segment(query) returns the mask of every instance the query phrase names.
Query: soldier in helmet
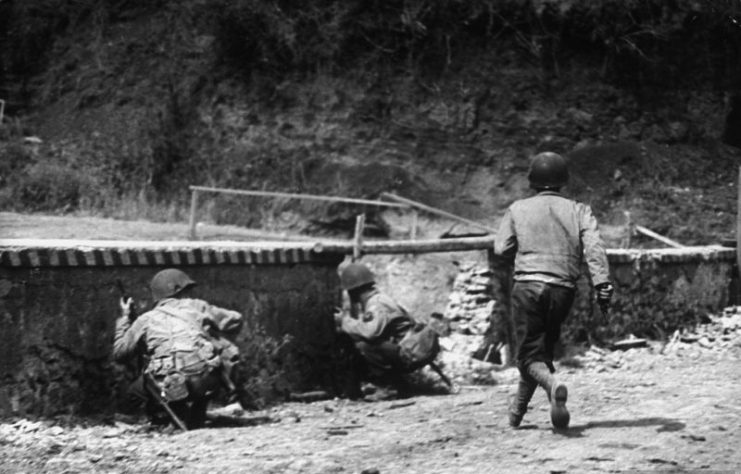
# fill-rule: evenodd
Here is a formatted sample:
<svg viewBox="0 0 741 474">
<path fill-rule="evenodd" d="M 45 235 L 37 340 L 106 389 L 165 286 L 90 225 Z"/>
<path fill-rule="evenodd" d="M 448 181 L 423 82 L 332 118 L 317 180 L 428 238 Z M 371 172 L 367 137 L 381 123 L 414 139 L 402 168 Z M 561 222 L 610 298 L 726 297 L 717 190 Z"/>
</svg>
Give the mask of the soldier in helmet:
<svg viewBox="0 0 741 474">
<path fill-rule="evenodd" d="M 586 262 L 599 303 L 605 306 L 609 304 L 613 292 L 605 249 L 595 219 L 589 206 L 566 198 L 559 191 L 567 183 L 569 175 L 566 160 L 556 153 L 544 152 L 532 157 L 528 176 L 531 188 L 538 192 L 535 196 L 517 201 L 508 208 L 498 230 L 495 242 L 495 252 L 514 261 L 513 286 L 511 293 L 511 300 L 516 342 L 516 360 L 520 375 L 517 392 L 512 398 L 509 409 L 509 422 L 512 427 L 519 427 L 528 405 L 538 385 L 544 388 L 550 403 L 550 417 L 555 429 L 566 429 L 571 417 L 566 407 L 568 389 L 554 377 L 554 346 L 560 336 L 561 325 L 569 313 L 575 295 L 576 281 L 579 276 L 582 260 Z"/>
<path fill-rule="evenodd" d="M 225 337 L 237 335 L 243 324 L 242 315 L 238 312 L 220 308 L 191 296 L 196 283 L 187 275 L 178 269 L 167 269 L 159 272 L 151 279 L 150 288 L 154 306 L 151 310 L 137 317 L 132 312 L 132 299 L 121 300 L 122 315 L 116 322 L 113 356 L 119 362 L 139 356 L 145 359 L 143 371 L 155 381 L 159 392 L 176 415 L 189 429 L 203 427 L 208 403 L 218 390 L 226 385 L 228 390 L 235 389 L 229 377 L 239 357 L 237 347 Z M 157 419 L 157 402 L 146 388 L 146 380 L 144 374 L 131 385 L 130 394 L 146 403 L 147 413 L 153 423 L 168 419 L 161 416 Z"/>
<path fill-rule="evenodd" d="M 388 380 L 401 394 L 408 389 L 402 375 L 409 370 L 401 356 L 398 343 L 415 324 L 405 309 L 388 296 L 377 289 L 374 275 L 367 266 L 359 263 L 352 263 L 340 268 L 341 287 L 348 293 L 350 304 L 349 314 L 340 311 L 334 315 L 337 329 L 351 338 L 364 363 L 362 370 L 370 380 L 381 383 Z"/>
</svg>

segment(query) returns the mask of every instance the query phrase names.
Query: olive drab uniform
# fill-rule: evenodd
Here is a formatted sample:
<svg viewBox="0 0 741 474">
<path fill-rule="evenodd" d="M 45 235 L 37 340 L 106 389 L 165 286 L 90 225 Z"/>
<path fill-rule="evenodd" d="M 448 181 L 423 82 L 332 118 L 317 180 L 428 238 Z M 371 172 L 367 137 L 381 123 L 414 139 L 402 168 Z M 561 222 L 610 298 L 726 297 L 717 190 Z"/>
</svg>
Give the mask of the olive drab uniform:
<svg viewBox="0 0 741 474">
<path fill-rule="evenodd" d="M 576 282 L 580 275 L 582 261 L 586 261 L 594 287 L 609 284 L 609 272 L 606 252 L 597 228 L 597 224 L 589 206 L 566 198 L 557 192 L 545 190 L 532 197 L 517 201 L 510 206 L 501 223 L 495 241 L 495 253 L 514 259 L 513 286 L 511 294 L 512 314 L 515 332 L 517 365 L 521 375 L 516 402 L 512 404 L 510 411 L 510 424 L 516 427 L 527 410 L 527 404 L 539 384 L 545 389 L 552 406 L 551 417 L 556 428 L 568 427 L 569 415 L 565 408 L 566 390 L 564 384 L 558 384 L 552 374 L 555 370 L 553 363 L 555 345 L 560 336 L 561 326 L 570 311 L 575 295 Z"/>
<path fill-rule="evenodd" d="M 187 400 L 207 400 L 228 377 L 230 369 L 238 359 L 238 350 L 224 335 L 236 334 L 242 327 L 242 317 L 240 313 L 213 306 L 202 300 L 166 298 L 159 301 L 153 309 L 141 315 L 132 322 L 126 316 L 117 319 L 113 351 L 115 360 L 123 360 L 136 355 L 143 355 L 145 359 L 144 372 L 152 375 L 169 402 L 177 402 Z"/>
<path fill-rule="evenodd" d="M 341 323 L 341 330 L 353 340 L 357 349 L 368 363 L 372 373 L 379 374 L 383 372 L 394 370 L 404 370 L 404 363 L 400 356 L 398 343 L 414 325 L 414 320 L 408 315 L 407 311 L 388 296 L 374 289 L 363 296 L 359 304 L 351 310 L 352 317 L 343 317 Z"/>
<path fill-rule="evenodd" d="M 605 248 L 597 228 L 597 223 L 588 205 L 568 199 L 554 191 L 544 191 L 532 197 L 515 202 L 507 211 L 501 223 L 495 244 L 495 252 L 514 259 L 513 279 L 520 290 L 527 284 L 526 292 L 537 293 L 544 283 L 556 288 L 552 291 L 563 293 L 562 311 L 554 328 L 547 336 L 532 330 L 528 333 L 525 319 L 516 319 L 516 331 L 519 343 L 517 357 L 518 364 L 522 367 L 536 361 L 544 362 L 552 369 L 553 349 L 560 332 L 560 324 L 570 308 L 577 280 L 581 273 L 582 260 L 586 261 L 594 286 L 609 282 L 609 272 Z M 513 292 L 513 305 L 519 308 L 518 292 Z"/>
</svg>

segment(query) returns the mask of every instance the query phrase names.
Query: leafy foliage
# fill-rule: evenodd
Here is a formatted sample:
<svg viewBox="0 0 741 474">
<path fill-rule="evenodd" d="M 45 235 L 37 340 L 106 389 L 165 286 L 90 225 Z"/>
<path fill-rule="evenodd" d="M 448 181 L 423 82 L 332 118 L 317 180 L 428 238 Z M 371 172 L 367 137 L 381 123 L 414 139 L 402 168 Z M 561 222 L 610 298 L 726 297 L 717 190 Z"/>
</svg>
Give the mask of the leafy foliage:
<svg viewBox="0 0 741 474">
<path fill-rule="evenodd" d="M 118 119 L 75 122 L 59 132 L 67 151 L 50 150 L 50 166 L 84 171 L 88 180 L 77 199 L 66 193 L 59 209 L 80 198 L 103 208 L 109 198 L 141 193 L 164 199 L 182 198 L 185 185 L 193 183 L 304 190 L 303 165 L 320 154 L 335 151 L 330 144 L 318 151 L 305 141 L 287 146 L 278 122 L 275 135 L 244 138 L 242 134 L 261 119 L 257 111 L 244 108 L 244 94 L 255 104 L 285 110 L 307 101 L 300 92 L 288 93 L 292 79 L 325 76 L 357 76 L 368 90 L 387 88 L 390 82 L 401 77 L 432 95 L 440 92 L 426 85 L 456 74 L 487 56 L 495 67 L 526 63 L 544 85 L 576 63 L 600 67 L 602 81 L 630 90 L 648 89 L 650 99 L 659 91 L 693 88 L 734 90 L 741 81 L 741 3 L 735 0 L 408 0 L 320 0 L 309 2 L 278 0 L 74 0 L 6 0 L 0 2 L 0 96 L 9 102 L 5 113 L 20 114 L 38 107 L 58 104 L 76 118 L 93 109 L 100 115 L 112 111 Z M 371 126 L 388 123 L 397 98 L 383 91 L 336 99 L 368 104 L 369 111 L 352 110 Z M 531 124 L 522 116 L 500 118 L 501 100 L 479 108 L 488 97 L 471 99 L 471 124 L 488 120 L 517 135 Z M 0 164 L 3 180 L 25 168 L 23 179 L 47 183 L 48 173 L 20 166 Z M 36 195 L 25 194 L 29 207 L 52 206 L 38 187 Z M 575 135 L 565 120 L 559 129 L 547 133 L 570 134 L 566 149 L 585 137 Z M 230 220 L 244 211 L 236 205 L 226 211 Z M 230 111 L 244 111 L 244 118 L 222 117 Z M 598 133 L 586 118 L 583 128 Z M 482 70 L 476 80 L 485 82 L 487 71 Z M 523 100 L 517 111 L 526 110 L 528 100 Z M 411 96 L 419 91 L 403 91 L 398 94 Z M 533 84 L 523 84 L 521 95 Z"/>
<path fill-rule="evenodd" d="M 558 73 L 559 62 L 586 50 L 603 63 L 605 75 L 633 85 L 655 81 L 679 85 L 692 85 L 697 79 L 697 71 L 706 71 L 707 78 L 726 86 L 737 83 L 741 73 L 738 59 L 741 52 L 741 4 L 733 0 L 706 2 L 687 0 L 668 2 L 657 0 L 542 0 L 536 1 L 514 0 L 396 0 L 383 2 L 363 0 L 329 0 L 301 3 L 283 1 L 241 0 L 217 4 L 217 33 L 223 61 L 245 71 L 261 70 L 282 73 L 360 66 L 387 66 L 438 74 L 470 58 L 468 52 L 511 44 L 548 72 Z M 693 78 L 682 76 L 693 70 Z"/>
<path fill-rule="evenodd" d="M 604 74 L 626 82 L 656 81 L 691 84 L 697 80 L 696 71 L 706 71 L 707 78 L 726 86 L 739 83 L 741 44 L 741 4 L 735 0 L 702 1 L 698 0 L 532 0 L 322 0 L 310 2 L 292 2 L 284 0 L 203 0 L 145 2 L 140 0 L 98 1 L 25 0 L 0 3 L 0 35 L 6 45 L 2 57 L 3 73 L 28 78 L 41 71 L 45 55 L 56 40 L 91 25 L 98 35 L 115 23 L 166 12 L 172 18 L 198 25 L 215 36 L 217 52 L 223 63 L 251 76 L 258 72 L 282 75 L 298 72 L 328 71 L 360 66 L 440 73 L 469 58 L 471 50 L 514 45 L 524 56 L 557 74 L 560 62 L 586 50 L 604 63 Z M 694 78 L 682 76 L 692 69 Z"/>
<path fill-rule="evenodd" d="M 35 211 L 43 211 L 61 208 L 69 210 L 77 208 L 86 188 L 91 184 L 84 174 L 68 168 L 50 163 L 36 163 L 28 168 L 20 180 L 14 186 L 14 196 L 28 208 Z"/>
</svg>

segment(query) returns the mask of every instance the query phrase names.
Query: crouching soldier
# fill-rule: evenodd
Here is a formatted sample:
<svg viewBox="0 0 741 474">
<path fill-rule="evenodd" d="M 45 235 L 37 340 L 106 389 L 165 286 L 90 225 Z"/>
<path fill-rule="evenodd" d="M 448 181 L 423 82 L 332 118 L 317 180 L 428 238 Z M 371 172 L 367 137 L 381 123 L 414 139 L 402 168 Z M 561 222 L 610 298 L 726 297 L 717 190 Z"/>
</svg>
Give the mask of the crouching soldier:
<svg viewBox="0 0 741 474">
<path fill-rule="evenodd" d="M 407 311 L 387 295 L 380 292 L 376 287 L 374 275 L 364 264 L 350 263 L 340 269 L 340 278 L 342 287 L 348 294 L 350 302 L 350 314 L 340 311 L 335 314 L 335 322 L 338 330 L 350 337 L 361 358 L 360 363 L 356 365 L 360 377 L 379 384 L 389 383 L 396 389 L 399 396 L 408 395 L 409 387 L 402 374 L 411 372 L 431 363 L 439 352 L 438 335 L 429 327 L 416 322 Z"/>
<path fill-rule="evenodd" d="M 528 404 L 538 386 L 544 387 L 551 406 L 550 414 L 553 426 L 557 429 L 568 428 L 570 415 L 566 407 L 568 388 L 554 377 L 554 347 L 560 336 L 561 326 L 570 311 L 575 295 L 576 282 L 580 275 L 582 261 L 586 262 L 600 305 L 604 308 L 609 304 L 613 291 L 609 278 L 607 255 L 590 206 L 568 199 L 559 193 L 568 180 L 568 169 L 565 159 L 558 154 L 547 152 L 536 155 L 531 161 L 529 175 L 530 186 L 537 192 L 535 196 L 517 201 L 509 207 L 500 225 L 495 241 L 495 252 L 514 260 L 513 285 L 511 292 L 511 302 L 516 341 L 516 360 L 520 375 L 518 389 L 509 407 L 509 424 L 518 428 L 527 409 Z"/>
<path fill-rule="evenodd" d="M 142 375 L 130 386 L 129 393 L 144 402 L 151 422 L 159 423 L 169 418 L 183 429 L 203 427 L 209 402 L 220 388 L 234 390 L 230 372 L 239 359 L 238 348 L 226 337 L 236 335 L 244 323 L 240 313 L 213 306 L 202 300 L 191 298 L 196 283 L 183 272 L 176 269 L 167 269 L 157 273 L 150 282 L 150 289 L 154 307 L 138 317 L 132 312 L 131 298 L 121 300 L 122 315 L 116 322 L 113 356 L 119 362 L 138 357 L 143 358 Z"/>
</svg>

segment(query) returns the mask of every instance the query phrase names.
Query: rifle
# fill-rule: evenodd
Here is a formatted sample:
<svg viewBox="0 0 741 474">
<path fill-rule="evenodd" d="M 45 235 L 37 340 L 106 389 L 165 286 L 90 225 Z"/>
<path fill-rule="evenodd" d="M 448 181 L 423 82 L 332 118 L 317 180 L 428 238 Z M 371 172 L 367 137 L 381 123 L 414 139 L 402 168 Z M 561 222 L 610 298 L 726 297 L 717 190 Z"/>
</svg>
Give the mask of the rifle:
<svg viewBox="0 0 741 474">
<path fill-rule="evenodd" d="M 184 431 L 188 430 L 186 425 L 177 415 L 168 404 L 165 394 L 160 388 L 150 373 L 143 373 L 144 387 L 157 402 L 163 407 L 177 427 Z"/>
</svg>

